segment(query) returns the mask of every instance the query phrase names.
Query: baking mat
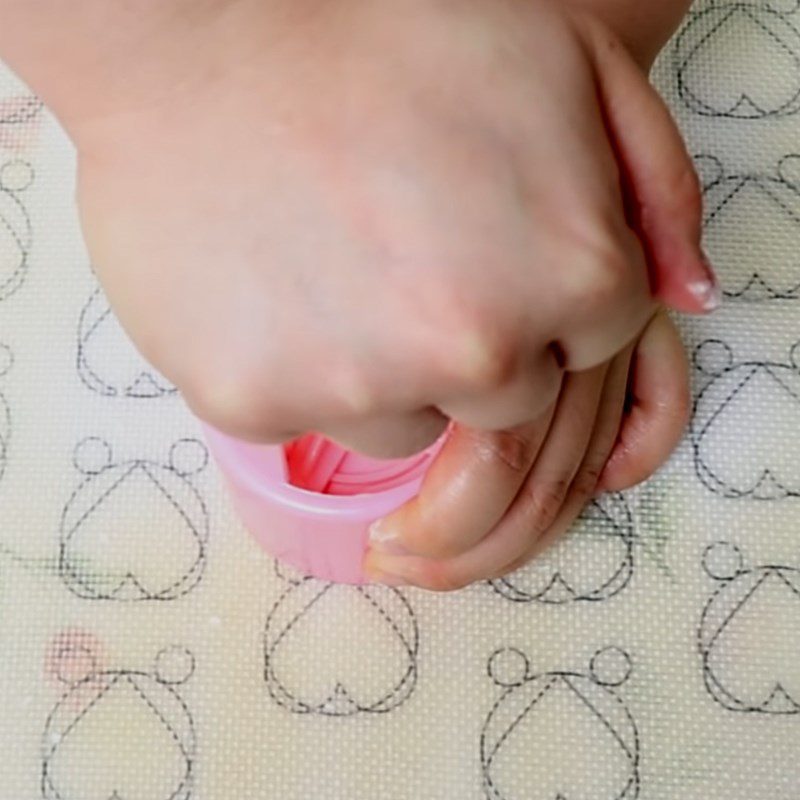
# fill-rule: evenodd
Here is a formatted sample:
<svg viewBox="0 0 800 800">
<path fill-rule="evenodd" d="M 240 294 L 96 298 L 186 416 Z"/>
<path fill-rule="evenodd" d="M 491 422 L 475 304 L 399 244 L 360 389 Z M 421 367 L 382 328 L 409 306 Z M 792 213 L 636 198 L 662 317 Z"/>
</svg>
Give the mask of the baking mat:
<svg viewBox="0 0 800 800">
<path fill-rule="evenodd" d="M 120 330 L 91 272 L 73 208 L 74 158 L 70 145 L 41 104 L 6 71 L 0 81 L 0 800 L 481 800 L 788 800 L 800 796 L 800 76 L 800 11 L 796 0 L 699 4 L 656 67 L 655 81 L 669 100 L 695 154 L 705 184 L 707 247 L 725 282 L 726 306 L 712 318 L 684 322 L 697 399 L 692 430 L 668 466 L 642 488 L 594 502 L 570 536 L 543 559 L 510 578 L 443 597 L 412 590 L 331 586 L 275 567 L 236 522 L 196 428 L 173 387 L 141 360 Z"/>
</svg>

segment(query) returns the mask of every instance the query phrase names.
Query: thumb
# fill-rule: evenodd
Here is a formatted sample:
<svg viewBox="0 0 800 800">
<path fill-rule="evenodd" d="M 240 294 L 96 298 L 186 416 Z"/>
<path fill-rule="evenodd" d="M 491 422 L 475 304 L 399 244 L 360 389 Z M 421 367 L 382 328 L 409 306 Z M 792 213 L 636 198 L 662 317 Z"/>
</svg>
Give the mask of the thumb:
<svg viewBox="0 0 800 800">
<path fill-rule="evenodd" d="M 680 133 L 665 104 L 624 46 L 606 28 L 595 28 L 592 33 L 599 89 L 610 137 L 615 148 L 629 210 L 629 221 L 640 238 L 649 262 L 654 293 L 662 303 L 676 310 L 691 313 L 708 313 L 721 304 L 721 288 L 701 246 L 702 230 L 702 194 L 695 170 Z"/>
</svg>

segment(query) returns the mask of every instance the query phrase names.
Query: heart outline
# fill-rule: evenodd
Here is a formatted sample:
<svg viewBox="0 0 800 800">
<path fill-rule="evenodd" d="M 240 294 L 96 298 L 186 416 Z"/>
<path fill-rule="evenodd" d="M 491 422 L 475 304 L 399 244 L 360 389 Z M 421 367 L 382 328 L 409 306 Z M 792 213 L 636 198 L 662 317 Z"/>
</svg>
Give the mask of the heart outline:
<svg viewBox="0 0 800 800">
<path fill-rule="evenodd" d="M 701 659 L 703 677 L 706 691 L 717 704 L 730 712 L 757 714 L 772 716 L 791 716 L 800 714 L 800 697 L 794 698 L 779 680 L 775 681 L 768 696 L 759 702 L 753 702 L 736 696 L 715 669 L 711 659 L 715 649 L 730 627 L 761 589 L 771 580 L 778 580 L 800 601 L 800 569 L 784 565 L 768 564 L 752 568 L 746 567 L 738 547 L 728 542 L 720 541 L 708 546 L 703 554 L 703 568 L 707 575 L 719 583 L 703 608 L 697 631 L 697 645 Z M 716 573 L 708 564 L 709 555 L 714 548 L 729 548 L 738 557 L 739 565 L 725 574 Z M 782 695 L 786 702 L 783 708 L 776 708 L 775 700 Z M 726 611 L 720 607 L 726 599 L 730 610 Z"/>
<path fill-rule="evenodd" d="M 404 594 L 395 588 L 374 585 L 356 586 L 342 586 L 304 576 L 298 579 L 287 579 L 288 585 L 275 602 L 267 618 L 264 636 L 264 679 L 271 697 L 278 705 L 296 714 L 330 717 L 349 717 L 361 714 L 386 714 L 403 705 L 415 691 L 418 674 L 419 630 L 415 612 Z M 292 634 L 298 623 L 333 590 L 358 594 L 383 619 L 399 642 L 403 653 L 403 666 L 392 679 L 393 683 L 381 696 L 367 700 L 359 699 L 356 692 L 346 686 L 345 676 L 337 676 L 332 689 L 324 699 L 313 701 L 303 699 L 298 691 L 290 686 L 289 680 L 282 677 L 275 653 Z M 279 615 L 291 609 L 288 621 L 281 623 Z M 395 608 L 388 606 L 385 599 L 390 599 Z"/>
<path fill-rule="evenodd" d="M 740 2 L 733 2 L 724 4 L 715 4 L 708 8 L 691 14 L 676 39 L 673 54 L 673 67 L 676 78 L 679 96 L 688 109 L 701 116 L 745 120 L 758 120 L 773 117 L 785 117 L 800 111 L 800 32 L 787 18 L 786 13 L 767 7 L 760 7 Z M 702 99 L 689 85 L 686 74 L 689 66 L 697 55 L 717 33 L 740 13 L 768 36 L 793 60 L 798 74 L 798 84 L 793 95 L 776 108 L 762 108 L 745 91 L 731 108 L 721 109 Z M 687 53 L 685 49 L 692 36 L 697 36 L 697 29 L 711 21 L 712 28 L 706 31 Z M 769 26 L 774 25 L 797 46 L 797 51 Z M 766 15 L 764 20 L 759 18 L 758 14 Z M 722 18 L 714 21 L 715 16 Z"/>
<path fill-rule="evenodd" d="M 800 343 L 794 346 L 788 363 L 753 360 L 735 362 L 731 348 L 720 339 L 706 339 L 695 348 L 694 357 L 695 367 L 711 377 L 698 394 L 694 402 L 690 433 L 694 457 L 695 471 L 701 483 L 714 493 L 728 499 L 750 498 L 763 501 L 772 501 L 800 497 L 800 483 L 796 486 L 791 486 L 774 473 L 769 467 L 765 467 L 757 478 L 744 487 L 734 485 L 728 480 L 720 476 L 704 454 L 706 438 L 719 419 L 755 378 L 766 375 L 777 385 L 779 391 L 785 391 L 800 407 L 800 392 L 792 389 L 789 378 L 797 382 L 800 378 L 796 360 L 800 350 Z M 725 349 L 729 355 L 729 361 L 716 369 L 704 369 L 700 361 L 704 349 L 713 345 Z M 722 388 L 725 396 L 721 401 L 712 399 L 710 411 L 703 408 L 712 392 Z"/>
</svg>

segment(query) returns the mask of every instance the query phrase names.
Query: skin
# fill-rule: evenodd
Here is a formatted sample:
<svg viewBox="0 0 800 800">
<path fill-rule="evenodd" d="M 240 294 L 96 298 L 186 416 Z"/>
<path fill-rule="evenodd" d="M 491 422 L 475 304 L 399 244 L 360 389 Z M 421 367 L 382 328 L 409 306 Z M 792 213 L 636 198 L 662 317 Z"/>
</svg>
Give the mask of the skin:
<svg viewBox="0 0 800 800">
<path fill-rule="evenodd" d="M 685 2 L 664 2 L 644 15 L 637 0 L 386 0 L 273 0 L 83 0 L 78 10 L 58 0 L 0 0 L 0 52 L 57 113 L 79 151 L 78 197 L 85 236 L 98 275 L 121 322 L 146 357 L 179 387 L 195 412 L 228 433 L 259 442 L 279 442 L 313 429 L 374 455 L 406 455 L 433 441 L 452 419 L 456 425 L 419 498 L 377 527 L 365 568 L 378 579 L 446 590 L 514 568 L 571 522 L 594 491 L 627 486 L 651 474 L 678 441 L 687 411 L 686 369 L 678 337 L 662 307 L 701 314 L 714 308 L 719 292 L 700 248 L 701 197 L 690 159 L 670 115 L 645 78 L 650 62 L 685 11 Z"/>
<path fill-rule="evenodd" d="M 660 311 L 635 346 L 627 348 L 607 365 L 568 376 L 548 418 L 509 431 L 490 433 L 457 427 L 438 461 L 432 466 L 419 497 L 374 527 L 374 542 L 365 564 L 375 580 L 393 585 L 412 585 L 439 591 L 460 589 L 478 579 L 500 577 L 523 566 L 568 530 L 590 498 L 603 491 L 620 491 L 645 479 L 666 459 L 679 440 L 689 415 L 688 369 L 681 339 L 669 318 Z"/>
</svg>

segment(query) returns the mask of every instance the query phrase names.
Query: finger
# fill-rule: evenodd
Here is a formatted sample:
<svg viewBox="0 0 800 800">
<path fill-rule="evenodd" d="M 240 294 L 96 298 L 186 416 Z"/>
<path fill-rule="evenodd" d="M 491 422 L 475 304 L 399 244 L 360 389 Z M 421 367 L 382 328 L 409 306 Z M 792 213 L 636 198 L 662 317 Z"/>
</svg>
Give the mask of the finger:
<svg viewBox="0 0 800 800">
<path fill-rule="evenodd" d="M 596 493 L 602 473 L 618 439 L 625 406 L 626 393 L 634 348 L 632 344 L 618 355 L 611 363 L 607 372 L 593 433 L 583 461 L 570 489 L 570 502 L 575 506 L 582 507 Z"/>
<path fill-rule="evenodd" d="M 467 396 L 453 397 L 438 404 L 444 414 L 459 423 L 468 427 L 488 431 L 500 431 L 521 426 L 547 412 L 558 396 L 563 381 L 563 371 L 559 353 L 548 347 L 532 359 L 527 359 L 515 367 L 509 379 L 493 390 Z"/>
<path fill-rule="evenodd" d="M 584 457 L 594 426 L 606 369 L 606 365 L 587 372 L 568 375 L 545 441 L 530 471 L 511 504 L 514 521 L 507 523 L 507 513 L 494 528 L 485 527 L 477 544 L 449 558 L 428 558 L 370 551 L 365 561 L 365 572 L 378 581 L 397 583 L 403 582 L 434 590 L 453 590 L 497 572 L 524 551 L 531 539 L 547 529 L 556 517 L 566 497 L 566 493 Z"/>
<path fill-rule="evenodd" d="M 599 488 L 605 491 L 619 491 L 643 481 L 665 462 L 679 442 L 687 424 L 691 405 L 689 390 L 688 366 L 684 347 L 678 332 L 666 313 L 661 312 L 654 319 L 643 335 L 634 352 L 628 402 L 631 409 L 623 420 L 618 440 L 601 477 Z"/>
<path fill-rule="evenodd" d="M 419 452 L 435 442 L 448 426 L 448 419 L 435 409 L 423 409 L 413 413 L 372 416 L 350 423 L 343 423 L 325 427 L 323 432 L 329 438 L 346 448 L 377 458 L 399 458 L 409 456 Z"/>
<path fill-rule="evenodd" d="M 532 538 L 528 547 L 513 561 L 492 577 L 497 577 L 514 572 L 535 558 L 566 532 L 579 516 L 586 505 L 596 493 L 601 474 L 617 440 L 624 408 L 628 379 L 633 349 L 632 345 L 613 360 L 608 370 L 595 426 L 585 457 L 570 489 L 568 497 L 561 510 L 551 526 L 539 536 Z"/>
<path fill-rule="evenodd" d="M 566 378 L 563 398 L 559 403 L 554 421 L 544 445 L 514 504 L 506 518 L 510 521 L 512 517 L 528 531 L 539 532 L 547 529 L 559 513 L 584 460 L 595 428 L 608 368 L 606 364 L 583 373 L 571 374 Z"/>
<path fill-rule="evenodd" d="M 717 307 L 721 299 L 719 284 L 701 248 L 702 218 L 702 195 L 696 173 L 680 133 L 665 104 L 625 48 L 604 29 L 603 33 L 594 32 L 596 65 L 600 91 L 610 132 L 616 146 L 632 217 L 632 224 L 641 238 L 650 262 L 654 292 L 661 301 L 676 310 L 694 313 L 708 312 Z"/>
<path fill-rule="evenodd" d="M 370 531 L 373 560 L 383 553 L 411 553 L 422 556 L 443 558 L 455 555 L 469 549 L 489 532 L 506 511 L 524 481 L 549 429 L 553 411 L 549 409 L 535 422 L 509 430 L 496 432 L 480 431 L 462 426 L 455 426 L 443 449 L 428 471 L 418 496 L 393 514 L 375 524 Z"/>
</svg>

